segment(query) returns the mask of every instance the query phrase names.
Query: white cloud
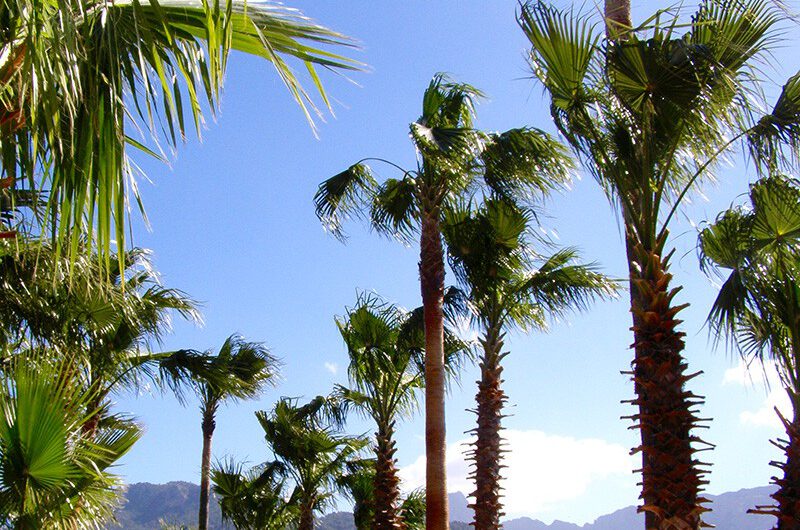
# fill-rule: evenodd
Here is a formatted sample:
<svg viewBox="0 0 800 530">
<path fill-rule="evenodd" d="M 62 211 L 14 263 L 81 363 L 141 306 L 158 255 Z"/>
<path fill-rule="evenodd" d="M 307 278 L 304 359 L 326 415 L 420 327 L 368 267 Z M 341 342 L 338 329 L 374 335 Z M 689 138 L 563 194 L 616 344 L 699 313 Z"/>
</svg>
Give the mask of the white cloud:
<svg viewBox="0 0 800 530">
<path fill-rule="evenodd" d="M 592 482 L 614 475 L 629 476 L 636 465 L 627 448 L 598 439 L 582 439 L 553 435 L 534 430 L 503 430 L 507 451 L 504 458 L 504 506 L 509 518 L 524 515 L 533 515 L 546 510 L 559 502 L 577 498 L 584 493 Z M 469 493 L 475 488 L 469 478 L 469 464 L 465 462 L 464 453 L 470 440 L 461 440 L 448 446 L 447 455 L 448 490 Z M 400 470 L 405 489 L 411 489 L 425 485 L 425 457 L 421 456 L 412 464 Z"/>
<path fill-rule="evenodd" d="M 768 361 L 762 370 L 760 364 L 749 367 L 741 361 L 738 366 L 726 370 L 723 379 L 723 384 L 736 384 L 769 392 L 758 409 L 742 411 L 739 416 L 741 424 L 764 427 L 769 427 L 782 430 L 783 426 L 775 411 L 776 406 L 786 418 L 791 416 L 791 403 L 787 394 L 783 388 L 774 362 Z"/>
<path fill-rule="evenodd" d="M 338 371 L 338 364 L 329 362 L 325 362 L 324 365 L 325 369 L 333 375 L 337 375 Z"/>
</svg>

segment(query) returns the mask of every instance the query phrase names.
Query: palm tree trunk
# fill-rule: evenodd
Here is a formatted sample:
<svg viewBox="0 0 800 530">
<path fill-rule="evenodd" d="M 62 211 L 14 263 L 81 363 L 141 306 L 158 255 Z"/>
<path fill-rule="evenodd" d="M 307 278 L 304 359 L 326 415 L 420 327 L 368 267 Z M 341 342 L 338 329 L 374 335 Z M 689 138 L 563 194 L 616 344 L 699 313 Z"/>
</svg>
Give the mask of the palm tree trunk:
<svg viewBox="0 0 800 530">
<path fill-rule="evenodd" d="M 212 439 L 215 428 L 215 416 L 213 410 L 209 407 L 204 407 L 201 426 L 202 430 L 203 440 L 201 467 L 200 502 L 199 511 L 198 530 L 207 530 L 208 526 L 210 494 L 210 468 Z"/>
<path fill-rule="evenodd" d="M 300 507 L 300 517 L 298 530 L 314 530 L 314 499 L 312 498 L 303 501 Z"/>
<path fill-rule="evenodd" d="M 474 475 L 476 488 L 473 494 L 474 503 L 469 506 L 474 509 L 474 521 L 471 525 L 477 530 L 500 530 L 500 519 L 504 513 L 502 509 L 500 478 L 501 464 L 503 451 L 501 447 L 502 440 L 500 436 L 503 406 L 507 398 L 501 387 L 502 383 L 501 375 L 503 369 L 500 364 L 503 341 L 499 326 L 488 329 L 482 341 L 484 353 L 480 366 L 481 370 L 481 379 L 478 383 L 479 390 L 476 396 L 477 408 L 477 427 L 474 431 L 477 437 L 470 457 L 474 463 Z"/>
<path fill-rule="evenodd" d="M 772 441 L 773 445 L 781 449 L 786 455 L 785 462 L 771 462 L 771 465 L 783 471 L 783 478 L 773 477 L 773 482 L 779 489 L 771 496 L 778 504 L 774 506 L 759 506 L 747 513 L 775 516 L 778 520 L 774 530 L 791 530 L 800 528 L 800 395 L 790 392 L 795 409 L 794 418 L 790 423 L 781 413 L 777 412 L 786 430 L 787 436 L 786 440 Z"/>
<path fill-rule="evenodd" d="M 605 0 L 605 7 L 604 14 L 606 22 L 606 33 L 608 38 L 612 40 L 616 38 L 620 38 L 622 31 L 632 27 L 631 16 L 631 5 L 630 0 Z"/>
<path fill-rule="evenodd" d="M 701 505 L 707 500 L 699 497 L 700 488 L 707 483 L 703 478 L 704 473 L 694 455 L 698 450 L 692 447 L 692 442 L 702 442 L 690 433 L 699 421 L 691 408 L 703 402 L 702 398 L 684 389 L 686 381 L 699 374 L 685 375 L 687 366 L 682 356 L 684 333 L 676 330 L 681 321 L 674 316 L 687 305 L 673 306 L 672 301 L 680 288 L 670 289 L 669 256 L 661 258 L 664 243 L 663 239 L 652 252 L 628 242 L 629 260 L 632 265 L 630 279 L 635 357 L 632 364 L 636 398 L 630 402 L 638 407 L 638 413 L 632 416 L 641 432 L 642 444 L 633 451 L 642 453 L 642 495 L 643 505 L 638 509 L 645 512 L 645 526 L 647 530 L 695 530 L 701 527 L 701 514 L 708 510 Z"/>
<path fill-rule="evenodd" d="M 440 228 L 438 203 L 432 190 L 424 190 L 422 194 L 422 210 L 419 266 L 425 329 L 425 377 L 426 467 L 426 530 L 449 530 L 449 516 L 446 477 L 445 378 L 443 336 L 443 306 L 445 270 Z"/>
<path fill-rule="evenodd" d="M 400 480 L 397 475 L 396 462 L 394 456 L 396 452 L 395 442 L 393 439 L 394 421 L 387 426 L 380 428 L 376 436 L 377 445 L 376 450 L 376 468 L 374 483 L 375 498 L 374 503 L 374 530 L 401 530 L 405 527 L 398 513 L 398 503 L 400 495 L 399 484 Z"/>
</svg>

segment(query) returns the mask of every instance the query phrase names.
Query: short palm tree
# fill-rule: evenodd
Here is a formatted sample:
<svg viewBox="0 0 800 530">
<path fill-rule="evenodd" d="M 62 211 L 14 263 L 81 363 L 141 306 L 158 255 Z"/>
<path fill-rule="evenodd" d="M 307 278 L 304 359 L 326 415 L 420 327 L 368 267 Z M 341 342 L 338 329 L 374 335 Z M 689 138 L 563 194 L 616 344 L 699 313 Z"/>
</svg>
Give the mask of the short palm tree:
<svg viewBox="0 0 800 530">
<path fill-rule="evenodd" d="M 796 148 L 800 121 L 796 103 L 800 95 L 797 78 L 790 79 L 773 110 L 765 115 L 751 104 L 760 91 L 757 80 L 758 62 L 775 42 L 774 29 L 781 17 L 768 0 L 704 0 L 688 26 L 678 22 L 678 13 L 661 10 L 638 28 L 625 29 L 630 23 L 628 14 L 615 22 L 605 43 L 591 20 L 570 11 L 563 12 L 540 0 L 524 4 L 518 21 L 531 44 L 531 69 L 550 95 L 552 115 L 557 126 L 620 213 L 625 239 L 634 334 L 633 380 L 638 410 L 632 417 L 641 431 L 642 495 L 646 529 L 696 528 L 701 524 L 703 471 L 695 458 L 697 437 L 692 431 L 698 421 L 693 407 L 702 401 L 684 387 L 690 376 L 682 354 L 684 342 L 677 315 L 684 306 L 674 302 L 679 288 L 671 287 L 669 226 L 688 191 L 708 176 L 718 158 L 746 137 L 757 160 L 778 154 L 777 145 L 787 142 Z M 607 3 L 625 7 L 626 1 Z"/>
<path fill-rule="evenodd" d="M 200 131 L 204 108 L 216 109 L 229 52 L 236 50 L 261 57 L 269 62 L 308 118 L 317 107 L 292 68 L 292 59 L 303 66 L 325 105 L 329 104 L 316 69 L 353 70 L 359 64 L 330 50 L 352 44 L 348 38 L 314 23 L 294 9 L 270 2 L 178 0 L 97 2 L 93 0 L 7 0 L 0 15 L 0 141 L 1 161 L 0 186 L 49 191 L 46 234 L 52 233 L 60 243 L 68 241 L 71 257 L 77 253 L 86 237 L 96 240 L 95 250 L 108 260 L 113 239 L 120 253 L 125 249 L 125 216 L 130 193 L 136 197 L 135 172 L 127 156 L 130 147 L 155 155 L 154 150 L 134 139 L 129 125 L 175 145 L 192 125 Z"/>
<path fill-rule="evenodd" d="M 487 200 L 484 205 L 476 209 L 466 207 L 447 215 L 444 230 L 451 266 L 467 290 L 475 321 L 481 333 L 480 343 L 482 348 L 479 358 L 481 373 L 476 399 L 477 427 L 474 431 L 476 438 L 471 455 L 476 489 L 473 494 L 474 527 L 487 530 L 499 530 L 502 515 L 501 486 L 502 452 L 501 423 L 506 396 L 502 388 L 502 360 L 510 353 L 503 350 L 508 328 L 546 329 L 548 320 L 574 310 L 586 309 L 592 299 L 610 296 L 614 291 L 613 283 L 595 270 L 594 266 L 577 264 L 577 252 L 573 249 L 562 249 L 547 257 L 534 256 L 528 231 L 533 217 L 507 201 Z"/>
<path fill-rule="evenodd" d="M 343 435 L 337 432 L 344 422 L 346 410 L 334 399 L 319 396 L 305 405 L 299 405 L 296 399 L 284 398 L 277 402 L 271 413 L 256 411 L 256 416 L 264 431 L 266 439 L 276 459 L 263 465 L 264 471 L 288 478 L 293 485 L 289 497 L 297 502 L 299 511 L 298 530 L 313 530 L 316 513 L 324 508 L 338 489 L 341 475 L 345 473 L 347 462 L 357 457 L 367 442 L 361 438 Z"/>
<path fill-rule="evenodd" d="M 94 397 L 74 378 L 69 363 L 53 361 L 41 352 L 29 352 L 17 356 L 3 372 L 0 393 L 0 517 L 5 527 L 23 530 L 67 528 L 104 528 L 118 504 L 116 490 L 121 485 L 118 478 L 108 473 L 109 467 L 115 464 L 141 436 L 139 427 L 125 418 L 109 417 L 91 436 L 86 434 L 83 425 L 95 416 L 86 409 Z"/>
<path fill-rule="evenodd" d="M 337 318 L 337 325 L 346 345 L 350 359 L 348 370 L 351 387 L 338 386 L 335 392 L 342 399 L 373 420 L 377 426 L 375 452 L 376 457 L 373 475 L 373 520 L 370 527 L 379 530 L 403 528 L 402 515 L 399 511 L 400 490 L 395 458 L 396 446 L 394 435 L 397 421 L 412 414 L 416 408 L 418 395 L 424 385 L 423 375 L 414 359 L 415 349 L 403 339 L 403 327 L 409 322 L 409 315 L 394 305 L 388 304 L 373 296 L 361 296 L 355 307 L 349 309 L 345 318 Z"/>
<path fill-rule="evenodd" d="M 199 520 L 199 530 L 206 530 L 208 526 L 208 512 L 210 499 L 211 457 L 212 438 L 216 427 L 216 414 L 220 405 L 227 401 L 250 399 L 257 397 L 268 384 L 274 384 L 278 376 L 279 362 L 262 343 L 246 342 L 241 336 L 231 335 L 223 344 L 214 357 L 207 351 L 209 377 L 197 379 L 195 383 L 197 393 L 200 399 L 200 407 L 202 418 L 201 426 L 203 439 L 201 466 L 201 474 Z"/>
<path fill-rule="evenodd" d="M 763 363 L 767 357 L 775 361 L 784 387 L 790 398 L 794 416 L 787 418 L 777 411 L 787 433 L 787 440 L 775 443 L 786 453 L 785 462 L 773 464 L 783 471 L 783 476 L 775 479 L 778 490 L 772 495 L 778 506 L 760 507 L 754 513 L 774 515 L 778 520 L 776 529 L 783 530 L 800 527 L 800 374 L 800 187 L 797 182 L 773 175 L 758 181 L 750 187 L 750 205 L 746 208 L 733 208 L 722 213 L 715 222 L 700 233 L 701 264 L 710 269 L 725 274 L 720 290 L 709 315 L 709 323 L 714 333 L 732 340 L 740 352 L 748 361 L 756 359 Z"/>
<path fill-rule="evenodd" d="M 370 530 L 374 528 L 376 491 L 375 490 L 375 459 L 361 459 L 348 463 L 348 472 L 340 478 L 340 482 L 345 494 L 354 502 L 353 513 L 356 530 Z M 424 491 L 417 489 L 400 499 L 400 506 L 398 511 L 402 514 L 402 528 L 409 530 L 425 530 L 425 498 Z"/>
<path fill-rule="evenodd" d="M 298 505 L 295 498 L 285 498 L 286 488 L 286 479 L 275 475 L 273 468 L 258 466 L 244 472 L 242 465 L 229 461 L 213 467 L 211 475 L 213 490 L 219 500 L 223 520 L 231 522 L 237 530 L 284 530 L 297 524 L 299 516 Z"/>
<path fill-rule="evenodd" d="M 461 198 L 484 188 L 499 196 L 538 196 L 549 191 L 567 179 L 571 165 L 563 146 L 541 131 L 532 129 L 514 129 L 501 134 L 486 134 L 473 129 L 474 100 L 482 95 L 474 87 L 451 81 L 440 73 L 434 77 L 423 96 L 422 116 L 410 125 L 411 137 L 418 155 L 417 168 L 409 171 L 388 163 L 401 172 L 401 177 L 388 179 L 379 185 L 366 161 L 380 159 L 364 159 L 322 183 L 315 197 L 317 214 L 328 229 L 341 236 L 341 222 L 349 215 L 368 211 L 372 227 L 381 233 L 406 240 L 418 233 L 420 249 L 419 272 L 425 328 L 426 497 L 427 525 L 432 530 L 445 530 L 448 526 L 446 473 L 445 380 L 443 303 L 445 290 L 445 267 L 440 225 L 446 210 Z"/>
</svg>

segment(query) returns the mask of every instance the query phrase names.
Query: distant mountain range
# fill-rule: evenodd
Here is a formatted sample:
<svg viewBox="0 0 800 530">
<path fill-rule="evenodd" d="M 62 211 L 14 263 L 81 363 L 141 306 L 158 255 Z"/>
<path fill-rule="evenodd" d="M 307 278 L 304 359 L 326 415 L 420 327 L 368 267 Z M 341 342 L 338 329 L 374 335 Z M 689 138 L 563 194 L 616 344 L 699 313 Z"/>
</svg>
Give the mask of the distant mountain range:
<svg viewBox="0 0 800 530">
<path fill-rule="evenodd" d="M 199 486 L 185 482 L 170 482 L 166 484 L 137 483 L 128 487 L 125 504 L 116 514 L 122 530 L 159 530 L 161 520 L 173 524 L 185 524 L 191 527 L 196 526 L 198 508 Z M 709 495 L 711 512 L 706 515 L 705 520 L 722 530 L 769 530 L 773 527 L 774 517 L 749 515 L 745 512 L 752 507 L 771 503 L 770 494 L 775 490 L 772 486 L 738 490 L 717 496 Z M 592 523 L 581 525 L 559 521 L 548 524 L 525 517 L 504 521 L 504 530 L 623 530 L 643 528 L 643 516 L 636 513 L 636 507 L 630 506 L 600 517 Z M 462 493 L 451 493 L 450 501 L 452 525 L 450 530 L 473 530 L 467 523 L 472 519 L 471 511 L 467 506 L 467 500 Z M 318 530 L 354 530 L 352 514 L 348 512 L 337 512 L 324 516 L 318 523 Z M 209 530 L 232 530 L 231 526 L 223 524 L 218 505 L 211 503 Z"/>
</svg>

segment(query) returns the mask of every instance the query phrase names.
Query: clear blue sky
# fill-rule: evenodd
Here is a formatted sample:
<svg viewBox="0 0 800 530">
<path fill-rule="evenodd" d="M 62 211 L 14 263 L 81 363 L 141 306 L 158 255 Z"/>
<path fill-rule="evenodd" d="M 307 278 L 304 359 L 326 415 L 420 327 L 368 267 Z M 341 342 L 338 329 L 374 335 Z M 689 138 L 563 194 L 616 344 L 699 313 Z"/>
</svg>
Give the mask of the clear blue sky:
<svg viewBox="0 0 800 530">
<path fill-rule="evenodd" d="M 183 289 L 202 302 L 207 325 L 200 329 L 178 321 L 164 348 L 215 348 L 233 331 L 266 343 L 284 361 L 283 382 L 261 399 L 220 409 L 213 455 L 261 462 L 268 456 L 252 411 L 269 408 L 279 395 L 314 397 L 345 381 L 346 354 L 332 319 L 355 301 L 357 290 L 372 290 L 408 308 L 420 305 L 416 248 L 381 239 L 356 222 L 348 225 L 349 244 L 342 245 L 324 232 L 314 215 L 312 198 L 319 182 L 365 156 L 379 156 L 413 168 L 414 156 L 407 125 L 419 116 L 421 95 L 433 74 L 442 70 L 481 89 L 490 97 L 478 107 L 478 127 L 493 131 L 528 125 L 553 130 L 542 88 L 532 80 L 525 59 L 526 42 L 515 21 L 516 1 L 451 0 L 390 2 L 297 0 L 290 3 L 322 23 L 358 39 L 363 48 L 352 55 L 370 65 L 370 72 L 352 74 L 353 83 L 331 74 L 324 77 L 337 115 L 320 124 L 317 140 L 267 64 L 238 54 L 231 59 L 220 115 L 204 130 L 202 143 L 193 139 L 179 148 L 170 168 L 148 161 L 142 162 L 154 184 L 140 183 L 153 232 L 135 222 L 134 244 L 152 249 L 166 286 Z M 506 420 L 511 444 L 507 513 L 551 520 L 555 518 L 580 523 L 638 501 L 636 461 L 626 455 L 638 436 L 621 417 L 634 412 L 620 401 L 633 398 L 632 383 L 619 372 L 630 368 L 630 320 L 624 296 L 552 327 L 551 333 L 511 336 L 505 374 L 512 416 Z M 715 418 L 701 436 L 718 447 L 703 456 L 713 464 L 708 491 L 715 493 L 766 484 L 773 473 L 767 462 L 780 456 L 767 440 L 778 435 L 759 372 L 754 374 L 755 385 L 743 386 L 735 358 L 712 348 L 703 323 L 715 291 L 696 266 L 696 223 L 711 219 L 747 188 L 748 174 L 738 162 L 721 169 L 719 185 L 706 189 L 671 233 L 678 250 L 673 265 L 676 282 L 686 287 L 677 300 L 693 304 L 683 314 L 690 371 L 705 371 L 689 387 L 708 399 L 699 416 Z M 148 431 L 118 469 L 129 482 L 199 481 L 200 419 L 195 402 L 182 409 L 172 398 L 118 396 L 118 409 L 136 414 Z M 557 232 L 561 244 L 579 246 L 587 260 L 597 260 L 610 276 L 625 276 L 624 252 L 616 219 L 595 182 L 587 175 L 568 193 L 549 201 L 546 227 Z M 448 442 L 459 442 L 473 423 L 472 407 L 477 369 L 467 370 L 448 401 Z M 400 425 L 398 459 L 411 485 L 416 486 L 423 452 L 423 424 L 420 417 Z M 779 68 L 766 72 L 780 80 L 797 70 L 797 27 L 788 27 L 791 42 L 775 56 Z M 459 454 L 453 451 L 450 489 L 469 492 Z M 634 19 L 641 20 L 668 2 L 634 2 Z M 354 418 L 352 432 L 371 432 L 371 425 Z M 394 176 L 390 169 L 375 167 L 383 176 Z"/>
</svg>

